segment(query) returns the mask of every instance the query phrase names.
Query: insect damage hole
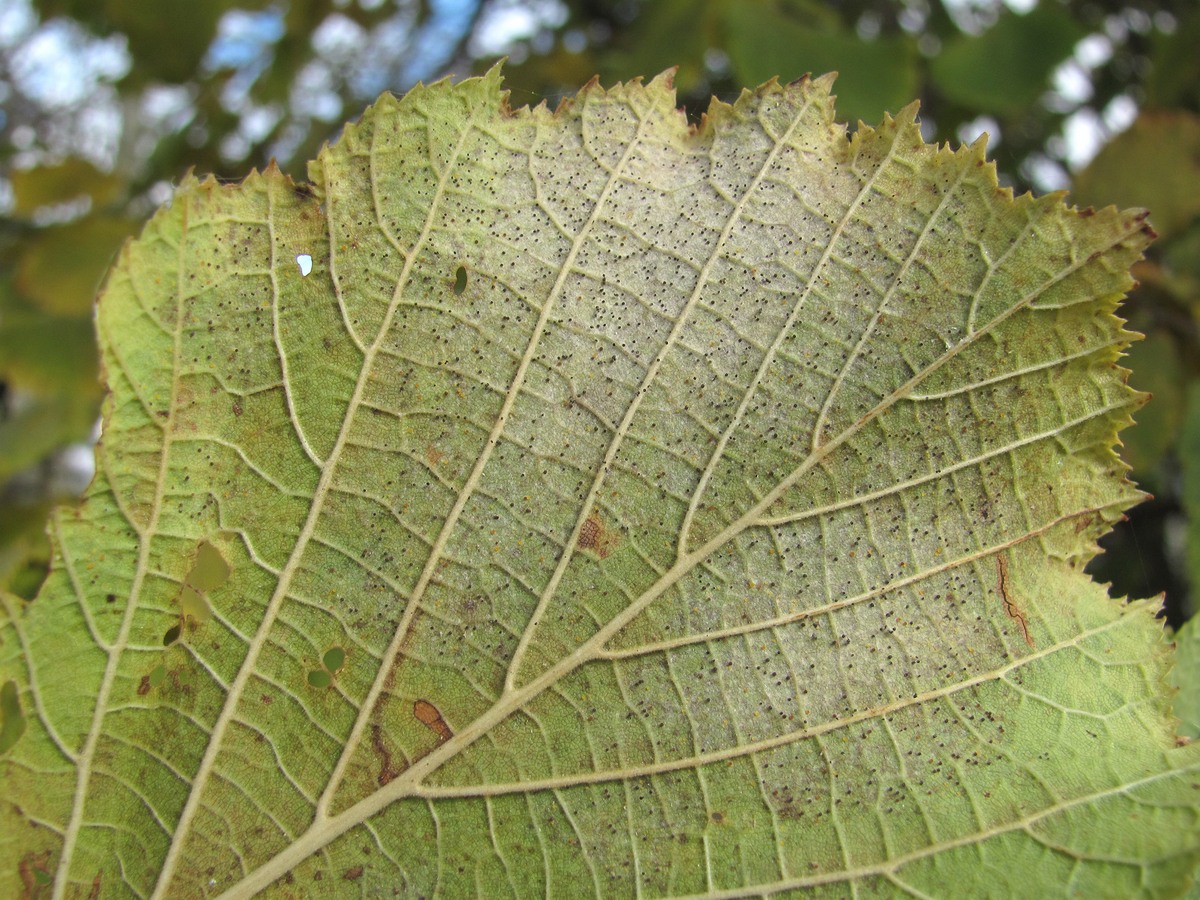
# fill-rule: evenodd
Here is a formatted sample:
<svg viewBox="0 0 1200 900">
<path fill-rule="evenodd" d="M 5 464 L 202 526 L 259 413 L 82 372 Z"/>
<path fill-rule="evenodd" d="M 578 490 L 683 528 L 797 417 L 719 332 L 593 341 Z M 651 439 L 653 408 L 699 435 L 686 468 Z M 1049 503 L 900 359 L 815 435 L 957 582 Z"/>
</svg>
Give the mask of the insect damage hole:
<svg viewBox="0 0 1200 900">
<path fill-rule="evenodd" d="M 296 261 L 300 269 L 302 277 L 306 277 L 311 273 L 313 266 L 312 256 L 308 254 L 297 254 Z"/>
</svg>

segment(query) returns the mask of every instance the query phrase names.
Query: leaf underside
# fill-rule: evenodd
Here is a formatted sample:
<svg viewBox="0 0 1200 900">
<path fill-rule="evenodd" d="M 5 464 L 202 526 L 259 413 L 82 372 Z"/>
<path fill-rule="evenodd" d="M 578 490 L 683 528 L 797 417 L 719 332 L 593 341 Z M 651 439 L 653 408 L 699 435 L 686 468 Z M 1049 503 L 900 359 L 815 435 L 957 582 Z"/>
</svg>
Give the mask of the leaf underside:
<svg viewBox="0 0 1200 900">
<path fill-rule="evenodd" d="M 761 86 L 689 129 L 666 76 L 604 90 L 592 83 L 559 109 L 509 110 L 498 73 L 383 99 L 310 166 L 310 185 L 296 185 L 273 168 L 234 187 L 190 179 L 121 256 L 98 307 L 108 390 L 97 477 L 81 507 L 54 520 L 55 569 L 34 603 L 7 598 L 0 650 L 7 728 L 0 893 L 195 896 L 226 892 L 520 896 L 744 894 L 807 888 L 831 893 L 1131 896 L 1182 892 L 1197 862 L 1197 748 L 1176 746 L 1164 679 L 1171 658 L 1149 605 L 1115 603 L 1081 571 L 1098 538 L 1137 497 L 1111 447 L 1142 398 L 1126 386 L 1118 355 L 1131 338 L 1113 313 L 1150 233 L 1139 212 L 1068 210 L 1060 196 L 1011 198 L 976 145 L 956 151 L 924 145 L 911 108 L 849 138 L 834 122 L 830 78 Z"/>
</svg>

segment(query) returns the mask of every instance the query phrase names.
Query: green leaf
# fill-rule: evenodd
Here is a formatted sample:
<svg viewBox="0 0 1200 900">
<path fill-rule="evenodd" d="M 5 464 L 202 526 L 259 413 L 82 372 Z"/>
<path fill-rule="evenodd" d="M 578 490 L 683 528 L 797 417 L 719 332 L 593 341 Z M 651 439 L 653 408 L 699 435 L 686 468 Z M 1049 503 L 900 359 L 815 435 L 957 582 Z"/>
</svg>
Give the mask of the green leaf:
<svg viewBox="0 0 1200 900">
<path fill-rule="evenodd" d="M 1153 226 L 1165 237 L 1184 230 L 1200 213 L 1200 116 L 1186 111 L 1144 113 L 1125 131 L 1104 147 L 1087 168 L 1076 177 L 1072 191 L 1077 203 L 1099 206 L 1110 203 L 1127 204 L 1135 197 L 1139 198 L 1136 202 L 1150 209 Z"/>
<path fill-rule="evenodd" d="M 69 224 L 46 229 L 25 244 L 16 269 L 16 286 L 45 312 L 54 315 L 90 316 L 97 288 L 122 242 L 135 231 L 135 223 L 124 219 L 99 216 L 92 216 Z"/>
<path fill-rule="evenodd" d="M 1180 721 L 1180 735 L 1194 739 L 1200 737 L 1200 623 L 1200 618 L 1194 616 L 1176 632 L 1177 664 L 1171 674 L 1171 682 L 1178 689 L 1173 710 Z"/>
<path fill-rule="evenodd" d="M 267 5 L 261 0 L 158 0 L 151 16 L 144 5 L 136 0 L 42 0 L 41 9 L 44 16 L 64 14 L 89 24 L 102 33 L 121 32 L 128 41 L 130 54 L 138 61 L 128 78 L 137 85 L 156 82 L 186 83 L 194 77 L 216 33 L 219 20 L 227 10 L 238 8 L 256 9 Z"/>
<path fill-rule="evenodd" d="M 1033 896 L 1179 893 L 1198 863 L 1195 827 L 1200 751 L 1176 746 L 1164 687 L 1171 650 L 1149 605 L 1113 602 L 1081 569 L 1098 537 L 1137 498 L 1111 448 L 1139 399 L 1117 364 L 1129 337 L 1112 312 L 1148 239 L 1140 213 L 1082 214 L 999 189 L 980 144 L 955 152 L 924 146 L 911 108 L 850 140 L 834 122 L 829 78 L 747 92 L 732 106 L 714 103 L 698 130 L 677 110 L 669 76 L 604 91 L 593 84 L 556 112 L 507 108 L 498 74 L 384 98 L 310 167 L 311 185 L 295 185 L 273 168 L 236 186 L 189 181 L 124 252 L 98 309 L 109 398 L 96 477 L 80 509 L 54 520 L 55 568 L 35 602 L 10 610 L 0 635 L 0 682 L 14 681 L 27 727 L 1 762 L 0 894 L 21 890 L 21 871 L 52 872 L 57 894 L 374 894 L 397 890 L 407 896 L 753 894 L 808 888 L 847 892 Z M 203 581 L 206 620 L 180 614 L 181 591 L 198 565 L 228 576 Z"/>
<path fill-rule="evenodd" d="M 1150 36 L 1151 49 L 1150 70 L 1146 75 L 1145 88 L 1146 107 L 1159 109 L 1174 107 L 1193 109 L 1200 100 L 1200 55 L 1194 51 L 1200 40 L 1200 8 L 1195 8 L 1181 16 L 1173 31 L 1157 30 Z"/>
<path fill-rule="evenodd" d="M 1132 386 L 1154 397 L 1138 414 L 1139 427 L 1122 435 L 1121 455 L 1134 471 L 1134 479 L 1143 487 L 1153 492 L 1157 492 L 1163 458 L 1177 445 L 1184 416 L 1184 398 L 1186 374 L 1179 360 L 1174 340 L 1162 330 L 1155 330 L 1130 348 L 1126 362 L 1133 371 Z"/>
<path fill-rule="evenodd" d="M 46 523 L 51 511 L 49 503 L 28 504 L 4 502 L 0 504 L 0 590 L 6 590 L 22 598 L 34 596 L 45 577 L 49 562 L 50 549 L 46 534 Z"/>
<path fill-rule="evenodd" d="M 18 215 L 30 216 L 41 207 L 66 202 L 82 196 L 89 196 L 94 206 L 102 206 L 116 199 L 122 191 L 123 183 L 118 176 L 101 172 L 89 162 L 74 157 L 59 164 L 14 171 L 11 175 L 15 211 Z"/>
<path fill-rule="evenodd" d="M 918 89 L 917 55 L 914 42 L 904 37 L 882 37 L 868 42 L 838 27 L 802 23 L 767 5 L 745 2 L 728 4 L 724 10 L 728 36 L 727 48 L 735 71 L 744 82 L 759 83 L 777 75 L 788 81 L 806 74 L 835 70 L 839 72 L 836 91 L 839 116 L 850 122 L 876 120 L 882 110 L 896 111 L 910 101 Z"/>
<path fill-rule="evenodd" d="M 0 279 L 0 380 L 8 393 L 6 415 L 0 419 L 0 486 L 16 473 L 38 462 L 54 450 L 87 439 L 99 416 L 100 393 L 95 334 L 90 316 L 48 315 L 16 294 L 6 282 Z M 13 535 L 10 529 L 0 527 L 0 557 Z M 15 512 L 0 495 L 0 517 L 11 520 Z"/>
<path fill-rule="evenodd" d="M 963 34 L 947 42 L 943 50 L 931 61 L 930 72 L 939 91 L 955 102 L 994 114 L 1018 114 L 1031 105 L 1049 88 L 1049 78 L 1056 66 L 1070 56 L 1076 43 L 1088 33 L 1081 24 L 1057 2 L 1042 2 L 1027 14 L 1004 13 L 994 25 L 978 36 Z"/>
<path fill-rule="evenodd" d="M 1191 613 L 1194 617 L 1200 605 L 1200 517 L 1200 383 L 1194 380 L 1189 383 L 1184 400 L 1178 452 L 1180 464 L 1180 495 L 1187 523 L 1187 529 L 1184 548 L 1185 566 L 1189 583 L 1193 586 Z M 1199 704 L 1200 700 L 1200 678 L 1196 678 L 1196 690 Z M 1198 704 L 1196 721 L 1200 721 L 1200 706 Z"/>
</svg>

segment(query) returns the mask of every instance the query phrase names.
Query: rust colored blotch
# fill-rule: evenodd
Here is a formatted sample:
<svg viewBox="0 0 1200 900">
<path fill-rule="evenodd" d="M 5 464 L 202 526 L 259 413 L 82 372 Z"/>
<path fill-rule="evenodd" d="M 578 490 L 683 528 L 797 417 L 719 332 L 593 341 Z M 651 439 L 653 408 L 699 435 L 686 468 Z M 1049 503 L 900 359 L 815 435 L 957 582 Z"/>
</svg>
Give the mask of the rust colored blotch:
<svg viewBox="0 0 1200 900">
<path fill-rule="evenodd" d="M 1008 558 L 1003 552 L 996 556 L 998 571 L 998 588 L 1001 594 L 1007 614 L 1017 622 L 1025 641 L 1030 648 L 1035 648 L 1035 643 L 1031 634 L 1026 618 L 1012 597 L 1009 578 Z"/>
<path fill-rule="evenodd" d="M 48 890 L 51 880 L 48 870 L 50 851 L 46 850 L 37 853 L 29 852 L 18 861 L 18 873 L 22 883 L 24 897 L 36 897 L 41 895 L 43 887 Z"/>
<path fill-rule="evenodd" d="M 355 881 L 361 877 L 364 870 L 363 866 L 359 865 L 346 870 L 343 876 L 343 879 L 349 881 Z"/>
<path fill-rule="evenodd" d="M 372 725 L 372 745 L 380 761 L 380 770 L 377 780 L 380 787 L 384 786 L 400 774 L 400 770 L 393 765 L 391 752 L 387 745 L 381 726 L 377 723 Z"/>
<path fill-rule="evenodd" d="M 446 456 L 431 444 L 426 447 L 426 460 L 430 466 L 436 466 L 440 464 Z"/>
<path fill-rule="evenodd" d="M 581 526 L 577 543 L 578 548 L 582 550 L 591 550 L 601 559 L 605 558 L 611 553 L 617 542 L 615 537 L 603 524 L 595 514 L 589 516 Z"/>
<path fill-rule="evenodd" d="M 89 900 L 97 900 L 101 895 L 102 876 L 99 872 L 94 877 L 89 895 L 88 894 Z"/>
<path fill-rule="evenodd" d="M 414 715 L 418 720 L 436 733 L 441 740 L 447 740 L 453 736 L 453 732 L 449 727 L 437 707 L 424 699 L 415 701 L 413 709 Z"/>
<path fill-rule="evenodd" d="M 146 695 L 150 690 L 152 685 L 151 684 L 150 676 L 148 674 L 142 676 L 137 689 L 137 693 L 140 697 Z"/>
</svg>

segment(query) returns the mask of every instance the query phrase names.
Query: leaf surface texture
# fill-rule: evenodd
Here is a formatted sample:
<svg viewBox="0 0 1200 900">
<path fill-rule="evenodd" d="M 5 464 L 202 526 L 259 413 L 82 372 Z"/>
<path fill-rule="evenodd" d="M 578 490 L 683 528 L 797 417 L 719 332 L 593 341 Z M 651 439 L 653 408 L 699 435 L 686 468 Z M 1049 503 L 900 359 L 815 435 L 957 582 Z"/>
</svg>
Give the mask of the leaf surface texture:
<svg viewBox="0 0 1200 900">
<path fill-rule="evenodd" d="M 1014 199 L 998 186 L 981 144 L 954 152 L 924 145 L 911 109 L 849 139 L 834 121 L 829 78 L 761 87 L 689 128 L 666 77 L 604 90 L 593 83 L 560 109 L 509 110 L 496 73 L 383 99 L 311 165 L 308 186 L 269 170 L 233 187 L 189 180 L 122 255 L 98 308 L 108 397 L 96 479 L 81 509 L 57 516 L 54 572 L 34 603 L 7 600 L 0 663 L 22 726 L 4 755 L 7 886 L 139 896 L 399 890 L 410 896 L 736 895 L 803 888 L 921 895 L 987 893 L 1159 894 L 1182 890 L 1196 862 L 1196 749 L 1177 748 L 1163 683 L 1170 655 L 1149 606 L 1116 604 L 1081 572 L 1098 536 L 1138 497 L 1111 448 L 1139 402 L 1116 361 L 1130 337 L 1113 313 L 1149 234 L 1138 212 L 1079 214 L 1056 197 Z"/>
</svg>

